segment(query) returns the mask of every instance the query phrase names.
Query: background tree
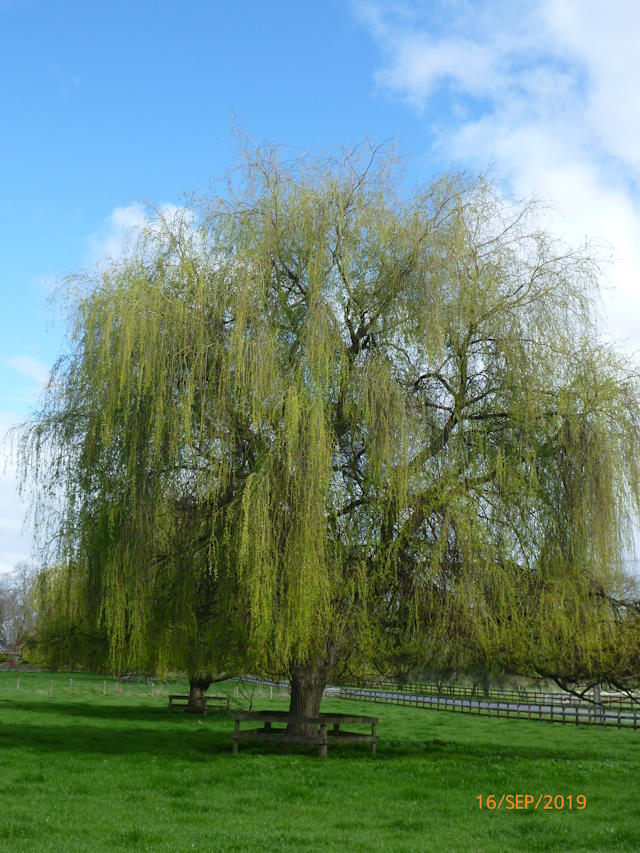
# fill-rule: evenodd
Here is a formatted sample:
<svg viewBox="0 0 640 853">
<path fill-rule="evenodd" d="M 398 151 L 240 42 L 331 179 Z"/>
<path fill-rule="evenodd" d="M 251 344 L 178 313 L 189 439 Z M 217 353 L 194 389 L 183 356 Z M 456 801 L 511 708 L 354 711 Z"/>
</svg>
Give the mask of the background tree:
<svg viewBox="0 0 640 853">
<path fill-rule="evenodd" d="M 357 150 L 340 159 L 281 164 L 275 151 L 250 153 L 238 190 L 208 201 L 197 217 L 148 233 L 132 254 L 83 287 L 75 306 L 71 353 L 55 369 L 42 410 L 22 443 L 25 471 L 33 471 L 41 496 L 59 489 L 65 511 L 57 528 L 60 554 L 96 578 L 114 659 L 142 659 L 151 646 L 168 659 L 181 649 L 202 649 L 215 672 L 229 653 L 264 671 L 290 675 L 293 716 L 315 716 L 329 676 L 372 666 L 397 672 L 417 661 L 438 667 L 494 654 L 533 663 L 536 654 L 561 659 L 558 631 L 532 631 L 549 618 L 570 635 L 589 580 L 609 588 L 622 560 L 639 506 L 637 376 L 598 339 L 594 311 L 599 270 L 587 253 L 566 250 L 535 227 L 535 206 L 505 203 L 486 181 L 450 175 L 404 198 L 397 193 L 392 159 L 377 150 Z M 209 621 L 202 645 L 183 627 L 201 604 Z M 580 648 L 600 649 L 598 632 L 572 633 Z M 154 613 L 167 630 L 147 632 Z"/>
<path fill-rule="evenodd" d="M 35 573 L 34 567 L 23 561 L 17 563 L 13 571 L 0 577 L 0 640 L 5 648 L 20 654 L 29 638 L 34 627 L 36 614 L 36 607 L 33 591 L 33 584 Z"/>
</svg>

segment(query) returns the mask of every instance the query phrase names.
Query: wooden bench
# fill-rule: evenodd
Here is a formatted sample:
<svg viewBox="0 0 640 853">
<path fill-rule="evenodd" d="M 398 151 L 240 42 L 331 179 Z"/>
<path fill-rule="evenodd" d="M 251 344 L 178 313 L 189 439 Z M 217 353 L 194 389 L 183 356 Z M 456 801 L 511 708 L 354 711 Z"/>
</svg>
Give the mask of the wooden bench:
<svg viewBox="0 0 640 853">
<path fill-rule="evenodd" d="M 204 708 L 202 712 L 204 715 L 210 710 L 223 710 L 228 712 L 229 708 L 229 697 L 226 695 L 206 695 L 204 698 Z M 186 707 L 189 699 L 189 694 L 170 694 L 168 697 L 168 710 L 171 711 L 176 707 Z"/>
<path fill-rule="evenodd" d="M 376 733 L 378 717 L 360 716 L 344 714 L 320 713 L 316 718 L 310 718 L 294 721 L 308 725 L 317 726 L 317 733 L 307 735 L 288 733 L 287 726 L 292 720 L 287 711 L 260 711 L 256 712 L 237 712 L 232 715 L 235 723 L 234 727 L 232 752 L 236 754 L 239 749 L 239 741 L 250 740 L 263 742 L 278 742 L 282 749 L 286 743 L 318 746 L 319 757 L 326 757 L 328 744 L 347 743 L 370 743 L 374 755 L 378 739 Z M 350 725 L 371 725 L 371 734 L 340 730 L 343 724 Z M 259 728 L 240 730 L 240 723 L 253 721 L 265 723 Z M 281 727 L 274 728 L 274 723 Z"/>
</svg>

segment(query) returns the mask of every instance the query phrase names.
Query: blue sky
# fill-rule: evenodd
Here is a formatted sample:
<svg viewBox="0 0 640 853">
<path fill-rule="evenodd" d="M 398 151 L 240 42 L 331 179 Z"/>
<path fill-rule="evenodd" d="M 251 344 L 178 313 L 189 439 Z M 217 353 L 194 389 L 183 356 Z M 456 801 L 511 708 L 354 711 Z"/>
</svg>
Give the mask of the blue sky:
<svg viewBox="0 0 640 853">
<path fill-rule="evenodd" d="M 561 236 L 576 244 L 593 237 L 614 262 L 606 271 L 611 290 L 603 298 L 608 333 L 629 350 L 640 348 L 640 111 L 640 7 L 637 3 L 554 0 L 533 3 L 451 2 L 199 2 L 37 2 L 33 0 L 0 0 L 0 209 L 2 314 L 0 318 L 0 431 L 27 416 L 62 344 L 64 323 L 47 301 L 56 280 L 119 250 L 127 227 L 143 223 L 144 203 L 180 205 L 183 192 L 204 190 L 236 162 L 235 122 L 256 140 L 322 150 L 363 140 L 395 139 L 407 157 L 408 180 L 426 180 L 447 168 L 492 169 L 505 191 L 520 197 L 535 194 L 556 205 L 547 224 Z M 16 497 L 14 469 L 10 459 L 0 481 L 0 572 L 31 553 L 30 532 L 20 533 L 24 508 Z"/>
</svg>

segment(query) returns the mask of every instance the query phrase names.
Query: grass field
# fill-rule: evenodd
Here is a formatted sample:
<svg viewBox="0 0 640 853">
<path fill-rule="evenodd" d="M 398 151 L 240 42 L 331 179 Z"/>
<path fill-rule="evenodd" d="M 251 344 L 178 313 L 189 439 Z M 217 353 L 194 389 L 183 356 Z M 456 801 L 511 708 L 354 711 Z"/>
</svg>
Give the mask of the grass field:
<svg viewBox="0 0 640 853">
<path fill-rule="evenodd" d="M 311 752 L 279 753 L 276 748 L 242 744 L 239 756 L 231 756 L 232 722 L 223 713 L 200 718 L 167 712 L 166 695 L 150 695 L 150 687 L 139 682 L 115 694 L 112 678 L 103 696 L 104 677 L 73 674 L 73 688 L 69 687 L 70 674 L 22 673 L 18 691 L 14 672 L 0 672 L 0 777 L 2 785 L 0 850 L 15 853 L 42 851 L 308 851 L 640 851 L 640 732 L 496 719 L 336 700 L 323 702 L 323 709 L 380 716 L 378 754 L 374 758 L 365 746 L 332 748 L 324 761 Z M 477 796 L 492 794 L 586 794 L 587 808 L 559 811 L 479 810 Z M 253 708 L 286 707 L 285 698 L 257 698 Z M 169 692 L 181 692 L 185 685 L 172 685 Z"/>
</svg>

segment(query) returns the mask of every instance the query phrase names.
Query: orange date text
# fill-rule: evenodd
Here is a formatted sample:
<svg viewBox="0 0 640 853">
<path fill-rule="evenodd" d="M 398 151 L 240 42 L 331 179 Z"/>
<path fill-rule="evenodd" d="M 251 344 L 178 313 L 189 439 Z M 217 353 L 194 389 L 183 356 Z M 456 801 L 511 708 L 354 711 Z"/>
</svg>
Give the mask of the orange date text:
<svg viewBox="0 0 640 853">
<path fill-rule="evenodd" d="M 512 793 L 477 795 L 476 799 L 478 803 L 479 810 L 495 811 L 499 810 L 510 811 L 522 811 L 533 810 L 548 811 L 571 810 L 585 810 L 587 803 L 586 794 L 577 794 L 545 793 L 537 794 L 512 792 Z"/>
</svg>

